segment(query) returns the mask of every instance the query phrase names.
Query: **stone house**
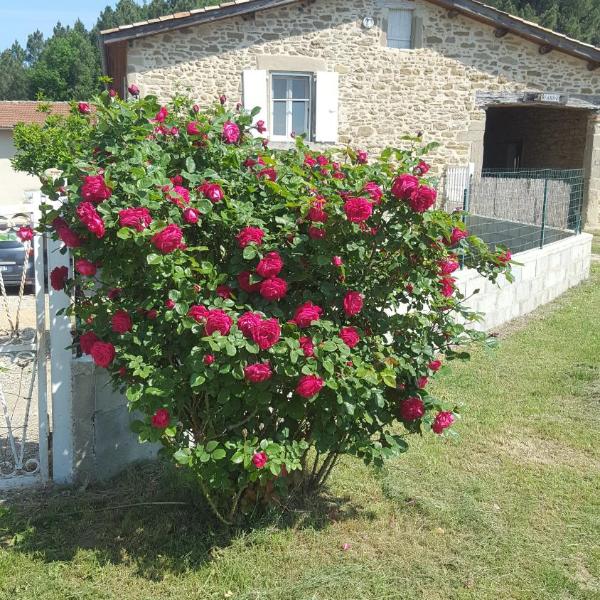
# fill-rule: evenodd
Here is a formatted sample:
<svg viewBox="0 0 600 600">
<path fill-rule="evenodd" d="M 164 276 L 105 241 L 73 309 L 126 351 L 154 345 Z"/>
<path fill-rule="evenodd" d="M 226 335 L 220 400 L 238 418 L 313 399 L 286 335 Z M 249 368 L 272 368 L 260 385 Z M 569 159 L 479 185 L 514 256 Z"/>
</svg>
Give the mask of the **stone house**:
<svg viewBox="0 0 600 600">
<path fill-rule="evenodd" d="M 532 168 L 583 169 L 585 174 L 584 210 L 587 226 L 599 226 L 600 184 L 600 48 L 583 43 L 472 0 L 236 0 L 227 3 L 106 30 L 100 35 L 104 68 L 123 95 L 129 83 L 136 83 L 144 94 L 154 93 L 164 100 L 178 92 L 189 93 L 205 104 L 224 93 L 233 101 L 241 99 L 246 107 L 260 106 L 271 141 L 284 144 L 290 141 L 292 132 L 305 133 L 314 144 L 350 144 L 373 151 L 388 145 L 398 145 L 401 136 L 423 131 L 425 141 L 437 140 L 442 144 L 430 157 L 441 177 L 449 166 L 468 165 L 477 173 L 483 168 Z"/>
</svg>

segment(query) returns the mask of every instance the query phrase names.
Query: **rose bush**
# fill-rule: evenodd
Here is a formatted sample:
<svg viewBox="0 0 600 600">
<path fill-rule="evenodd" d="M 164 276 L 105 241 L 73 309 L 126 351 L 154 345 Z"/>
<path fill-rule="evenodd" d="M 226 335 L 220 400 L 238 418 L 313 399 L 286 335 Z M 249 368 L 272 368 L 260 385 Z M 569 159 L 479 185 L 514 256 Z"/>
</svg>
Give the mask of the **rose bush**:
<svg viewBox="0 0 600 600">
<path fill-rule="evenodd" d="M 125 393 L 131 407 L 146 416 L 134 424 L 141 440 L 160 441 L 174 461 L 194 471 L 213 510 L 226 522 L 249 505 L 302 487 L 317 487 L 325 481 L 340 455 L 346 453 L 376 464 L 407 450 L 407 433 L 444 432 L 452 425 L 457 412 L 427 392 L 427 382 L 445 360 L 466 356 L 457 347 L 478 337 L 467 325 L 478 317 L 467 309 L 451 275 L 461 261 L 492 280 L 510 271 L 510 254 L 490 251 L 482 241 L 465 233 L 461 215 L 432 210 L 436 196 L 418 139 L 410 140 L 409 150 L 386 149 L 376 158 L 348 149 L 320 152 L 309 149 L 301 138 L 290 151 L 272 151 L 252 123 L 253 113 L 229 110 L 223 100 L 204 112 L 183 97 L 164 107 L 152 96 L 124 102 L 105 94 L 86 109 L 76 108 L 62 128 L 52 119 L 45 126 L 65 133 L 43 165 L 37 147 L 22 143 L 16 165 L 43 177 L 43 167 L 61 169 L 61 182 L 44 181 L 44 193 L 61 204 L 44 208 L 44 225 L 71 250 L 75 263 L 75 279 L 67 280 L 64 270 L 50 275 L 53 288 L 77 293 L 69 313 L 78 317 L 80 345 Z M 45 140 L 50 136 L 38 133 L 16 137 Z"/>
</svg>

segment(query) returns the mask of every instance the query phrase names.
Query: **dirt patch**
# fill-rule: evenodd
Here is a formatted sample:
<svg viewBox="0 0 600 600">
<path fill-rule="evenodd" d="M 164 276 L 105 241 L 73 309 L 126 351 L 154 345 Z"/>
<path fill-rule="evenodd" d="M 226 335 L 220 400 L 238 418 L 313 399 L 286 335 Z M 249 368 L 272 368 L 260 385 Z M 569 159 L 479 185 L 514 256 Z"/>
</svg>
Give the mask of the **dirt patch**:
<svg viewBox="0 0 600 600">
<path fill-rule="evenodd" d="M 585 471 L 600 472 L 600 461 L 586 453 L 555 441 L 541 438 L 533 434 L 525 438 L 514 437 L 516 432 L 507 431 L 501 436 L 491 440 L 501 452 L 518 462 L 531 465 L 554 466 L 564 466 Z"/>
</svg>

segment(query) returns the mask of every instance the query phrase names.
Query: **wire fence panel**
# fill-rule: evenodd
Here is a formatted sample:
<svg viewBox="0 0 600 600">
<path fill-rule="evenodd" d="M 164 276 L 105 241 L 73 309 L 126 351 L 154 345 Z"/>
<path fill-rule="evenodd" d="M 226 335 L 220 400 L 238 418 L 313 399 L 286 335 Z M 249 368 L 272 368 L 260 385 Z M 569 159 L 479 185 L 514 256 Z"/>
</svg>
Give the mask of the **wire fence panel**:
<svg viewBox="0 0 600 600">
<path fill-rule="evenodd" d="M 455 183 L 451 196 L 446 194 L 446 205 L 449 210 L 455 209 L 462 184 L 464 195 L 463 210 L 468 211 L 465 221 L 470 232 L 480 237 L 492 247 L 505 246 L 515 253 L 538 247 L 560 240 L 580 232 L 584 181 L 583 170 L 527 169 L 512 170 L 500 169 L 484 169 L 480 175 L 469 177 L 466 182 L 461 182 L 457 176 L 452 176 Z"/>
</svg>

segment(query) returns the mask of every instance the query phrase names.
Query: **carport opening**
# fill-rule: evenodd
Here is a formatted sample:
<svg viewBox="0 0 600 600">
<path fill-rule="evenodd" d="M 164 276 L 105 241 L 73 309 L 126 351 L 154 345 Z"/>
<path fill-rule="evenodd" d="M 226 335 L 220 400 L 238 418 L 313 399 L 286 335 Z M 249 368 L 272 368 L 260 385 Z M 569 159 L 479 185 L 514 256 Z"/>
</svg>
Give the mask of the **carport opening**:
<svg viewBox="0 0 600 600">
<path fill-rule="evenodd" d="M 495 106 L 487 108 L 484 147 L 483 169 L 583 169 L 587 129 L 589 114 L 587 110 L 561 107 L 529 106 Z"/>
</svg>

